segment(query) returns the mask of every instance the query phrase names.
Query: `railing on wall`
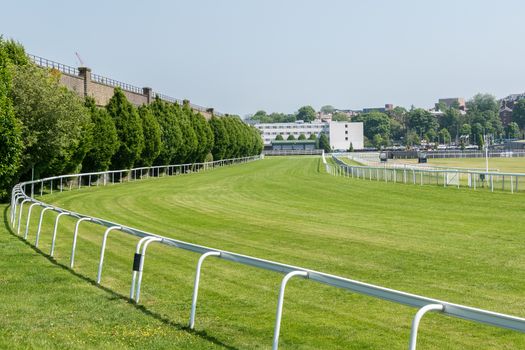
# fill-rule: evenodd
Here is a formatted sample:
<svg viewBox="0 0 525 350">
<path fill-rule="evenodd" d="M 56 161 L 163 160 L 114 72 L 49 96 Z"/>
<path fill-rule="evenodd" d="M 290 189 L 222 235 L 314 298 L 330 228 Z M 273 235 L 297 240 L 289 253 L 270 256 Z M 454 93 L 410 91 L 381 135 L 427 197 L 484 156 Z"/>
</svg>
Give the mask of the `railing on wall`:
<svg viewBox="0 0 525 350">
<path fill-rule="evenodd" d="M 78 76 L 80 75 L 78 68 L 66 65 L 31 54 L 26 54 L 32 62 L 41 67 L 55 69 L 61 72 L 69 75 Z M 142 95 L 144 95 L 144 89 L 140 87 L 103 76 L 91 72 L 91 80 L 97 83 L 113 87 L 119 87 L 124 90 L 130 92 Z M 175 98 L 156 92 L 152 92 L 150 97 L 160 96 L 158 97 L 165 101 L 173 103 L 183 104 L 183 100 Z M 190 103 L 190 107 L 194 110 L 205 113 L 209 113 L 209 108 Z M 214 111 L 213 114 L 217 116 L 222 116 L 225 114 Z"/>
<path fill-rule="evenodd" d="M 513 193 L 525 191 L 525 174 L 519 173 L 511 173 L 454 168 L 425 168 L 412 165 L 403 165 L 399 164 L 389 165 L 356 165 L 348 164 L 340 159 L 341 155 L 333 154 L 332 159 L 335 165 L 326 171 L 335 175 L 362 179 L 398 183 L 421 185 L 432 185 L 445 187 L 466 188 L 470 188 L 475 190 L 484 189 L 493 191 L 505 191 Z M 359 162 L 362 159 L 357 158 Z"/>
<path fill-rule="evenodd" d="M 60 208 L 35 199 L 35 195 L 27 195 L 27 191 L 37 185 L 42 195 L 46 184 L 48 192 L 52 192 L 54 188 L 61 191 L 78 189 L 87 182 L 87 186 L 106 185 L 110 183 L 124 183 L 146 177 L 157 177 L 196 172 L 230 164 L 243 163 L 263 158 L 257 155 L 252 157 L 201 163 L 162 166 L 92 173 L 57 176 L 18 184 L 13 188 L 10 209 L 10 223 L 16 234 L 21 235 L 21 229 L 25 228 L 23 235 L 24 239 L 28 239 L 32 208 L 36 206 L 42 207 L 35 236 L 35 246 L 38 246 L 45 211 L 58 212 L 54 224 L 50 255 L 53 256 L 59 222 L 61 216 L 69 216 L 76 219 L 69 267 L 74 268 L 75 253 L 79 226 L 84 220 L 105 227 L 98 266 L 97 283 L 101 282 L 106 244 L 110 232 L 116 230 L 139 238 L 134 255 L 130 258 L 133 262 L 130 292 L 130 300 L 139 303 L 145 255 L 148 246 L 152 243 L 158 243 L 200 254 L 196 269 L 191 309 L 188 326 L 193 329 L 195 325 L 197 301 L 202 264 L 205 259 L 211 256 L 265 270 L 281 273 L 285 275 L 281 282 L 278 298 L 272 346 L 274 350 L 278 349 L 281 319 L 286 285 L 291 278 L 298 277 L 380 299 L 418 308 L 413 320 L 409 342 L 409 349 L 415 350 L 419 323 L 424 314 L 430 311 L 436 311 L 446 315 L 525 333 L 525 319 L 518 317 L 452 303 L 370 284 L 305 268 L 198 245 L 158 235 L 106 220 Z M 330 169 L 323 151 L 322 155 L 323 163 Z M 25 227 L 21 222 L 25 218 Z"/>
<path fill-rule="evenodd" d="M 143 88 L 139 87 L 112 79 L 96 74 L 92 73 L 91 76 L 91 80 L 100 84 L 101 84 L 113 87 L 119 87 L 124 90 L 138 94 L 143 94 Z"/>
<path fill-rule="evenodd" d="M 77 68 L 60 63 L 38 56 L 30 54 L 27 54 L 28 57 L 32 62 L 41 67 L 49 68 L 58 70 L 59 71 L 66 74 L 78 76 L 79 72 Z"/>
</svg>

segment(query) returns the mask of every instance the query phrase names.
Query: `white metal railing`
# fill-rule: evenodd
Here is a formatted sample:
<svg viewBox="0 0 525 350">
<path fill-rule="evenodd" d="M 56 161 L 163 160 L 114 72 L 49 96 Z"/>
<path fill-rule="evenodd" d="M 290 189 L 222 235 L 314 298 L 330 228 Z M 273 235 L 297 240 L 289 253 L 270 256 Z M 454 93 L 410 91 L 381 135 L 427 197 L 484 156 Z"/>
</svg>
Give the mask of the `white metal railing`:
<svg viewBox="0 0 525 350">
<path fill-rule="evenodd" d="M 370 284 L 301 267 L 281 263 L 190 243 L 158 235 L 117 223 L 64 209 L 42 202 L 27 194 L 26 190 L 29 186 L 49 184 L 50 193 L 53 188 L 53 181 L 59 189 L 73 189 L 71 182 L 78 181 L 77 187 L 81 188 L 82 178 L 95 176 L 104 178 L 103 184 L 109 184 L 109 175 L 115 180 L 114 175 L 118 173 L 117 182 L 132 181 L 133 171 L 137 180 L 137 171 L 144 175 L 143 170 L 147 169 L 146 175 L 156 177 L 181 173 L 192 170 L 197 171 L 229 164 L 241 163 L 259 159 L 260 156 L 204 163 L 175 165 L 93 173 L 58 176 L 17 184 L 13 189 L 10 208 L 10 223 L 14 231 L 20 234 L 25 203 L 31 203 L 26 213 L 24 239 L 28 239 L 31 211 L 34 206 L 42 206 L 35 238 L 35 246 L 38 246 L 44 214 L 49 211 L 58 212 L 53 228 L 52 247 L 49 255 L 53 256 L 59 222 L 62 216 L 69 216 L 76 219 L 70 262 L 70 267 L 74 267 L 74 256 L 79 225 L 83 221 L 105 227 L 98 268 L 97 283 L 101 282 L 105 249 L 109 233 L 116 230 L 139 238 L 133 258 L 133 263 L 130 293 L 130 300 L 138 303 L 140 299 L 141 284 L 147 248 L 152 242 L 201 254 L 197 263 L 189 324 L 190 328 L 194 329 L 200 274 L 203 261 L 210 256 L 229 261 L 284 274 L 281 284 L 278 298 L 273 340 L 273 350 L 277 349 L 280 331 L 280 325 L 287 282 L 294 277 L 299 277 L 342 289 L 409 306 L 419 309 L 414 318 L 409 343 L 409 349 L 415 349 L 419 322 L 422 316 L 428 311 L 438 311 L 442 314 L 525 333 L 525 319 L 518 317 L 452 303 Z M 325 158 L 324 151 L 322 157 L 324 164 L 332 170 Z M 127 178 L 122 176 L 128 174 Z M 163 169 L 164 173 L 159 172 Z"/>
<path fill-rule="evenodd" d="M 332 154 L 332 159 L 335 166 L 327 170 L 330 174 L 362 179 L 398 183 L 424 185 L 435 185 L 445 187 L 449 187 L 479 189 L 486 189 L 492 192 L 497 191 L 507 191 L 513 193 L 521 191 L 525 191 L 525 174 L 494 171 L 489 171 L 469 169 L 453 168 L 424 167 L 416 165 L 398 164 L 385 164 L 381 165 L 369 160 L 360 158 L 349 158 L 369 165 L 354 165 L 348 164 L 340 159 L 341 155 L 337 154 Z"/>
</svg>

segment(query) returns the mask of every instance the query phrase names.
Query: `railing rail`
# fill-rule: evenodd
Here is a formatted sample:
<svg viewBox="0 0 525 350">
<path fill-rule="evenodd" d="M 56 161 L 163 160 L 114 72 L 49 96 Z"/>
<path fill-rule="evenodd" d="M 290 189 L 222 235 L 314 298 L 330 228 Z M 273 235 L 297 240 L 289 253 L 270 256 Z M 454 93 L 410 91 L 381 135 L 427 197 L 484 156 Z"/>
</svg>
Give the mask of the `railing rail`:
<svg viewBox="0 0 525 350">
<path fill-rule="evenodd" d="M 400 164 L 366 165 L 354 165 L 346 163 L 339 158 L 346 156 L 339 154 L 332 154 L 331 158 L 335 166 L 327 170 L 330 174 L 361 179 L 398 183 L 421 185 L 436 185 L 444 187 L 469 188 L 475 190 L 485 188 L 492 192 L 497 191 L 507 191 L 512 193 L 525 191 L 525 173 L 518 173 L 455 168 L 450 168 L 424 167 L 416 165 Z M 375 163 L 355 157 L 353 155 L 346 155 L 349 159 L 370 164 Z"/>
<path fill-rule="evenodd" d="M 27 53 L 29 59 L 38 66 L 46 68 L 55 69 L 63 73 L 74 76 L 79 76 L 80 74 L 79 69 L 72 66 L 67 65 L 35 55 Z M 134 85 L 126 83 L 100 75 L 91 72 L 91 80 L 97 83 L 113 87 L 119 87 L 126 91 L 144 95 L 144 88 Z M 151 92 L 150 98 L 154 98 L 156 96 L 165 101 L 182 105 L 184 100 L 171 97 L 167 95 L 156 92 Z M 190 103 L 190 107 L 194 110 L 205 113 L 208 113 L 209 108 L 201 106 L 196 104 Z M 225 114 L 214 111 L 213 115 L 222 116 Z"/>
<path fill-rule="evenodd" d="M 28 57 L 32 62 L 41 67 L 49 68 L 58 70 L 59 71 L 66 74 L 78 76 L 79 75 L 79 71 L 77 68 L 67 65 L 54 61 L 38 56 L 31 54 L 27 54 Z"/>
<path fill-rule="evenodd" d="M 91 76 L 91 80 L 100 84 L 101 84 L 113 87 L 119 87 L 127 91 L 139 94 L 143 94 L 143 88 L 122 82 L 96 74 L 92 73 Z"/>
<path fill-rule="evenodd" d="M 13 189 L 10 208 L 11 216 L 11 224 L 14 229 L 21 225 L 24 202 L 36 203 L 44 208 L 40 217 L 38 236 L 40 232 L 44 210 L 60 213 L 55 222 L 55 236 L 60 215 L 70 216 L 77 220 L 76 230 L 81 220 L 105 227 L 104 241 L 99 264 L 97 280 L 100 282 L 106 237 L 110 230 L 118 230 L 141 239 L 137 245 L 136 253 L 133 257 L 133 271 L 130 298 L 138 302 L 145 255 L 147 245 L 153 242 L 201 254 L 197 268 L 196 276 L 199 276 L 202 262 L 206 256 L 213 255 L 217 258 L 279 273 L 285 274 L 280 288 L 274 332 L 273 349 L 277 349 L 280 329 L 280 316 L 282 312 L 285 287 L 289 278 L 296 275 L 306 279 L 353 292 L 413 307 L 420 309 L 413 322 L 410 348 L 414 350 L 419 322 L 424 313 L 430 310 L 439 310 L 442 314 L 525 333 L 525 319 L 518 317 L 453 303 L 409 293 L 300 267 L 190 243 L 141 230 L 107 220 L 71 211 L 42 202 L 26 194 L 26 187 L 40 184 L 49 183 L 52 192 L 54 182 L 62 190 L 66 179 L 66 186 L 76 179 L 81 187 L 82 177 L 102 176 L 105 184 L 109 176 L 120 175 L 118 181 L 122 182 L 125 173 L 129 182 L 137 178 L 137 172 L 143 177 L 143 171 L 147 170 L 146 174 L 156 177 L 164 176 L 160 170 L 164 170 L 166 175 L 170 175 L 202 170 L 229 164 L 241 163 L 260 159 L 260 156 L 203 163 L 161 166 L 91 173 L 58 176 L 17 184 Z M 196 277 L 189 326 L 194 327 L 199 279 Z M 327 168 L 332 169 L 326 160 L 323 152 L 322 159 Z M 29 215 L 26 220 L 26 227 L 29 223 Z M 19 211 L 18 222 L 17 221 L 17 211 Z M 72 255 L 74 255 L 74 245 Z"/>
</svg>

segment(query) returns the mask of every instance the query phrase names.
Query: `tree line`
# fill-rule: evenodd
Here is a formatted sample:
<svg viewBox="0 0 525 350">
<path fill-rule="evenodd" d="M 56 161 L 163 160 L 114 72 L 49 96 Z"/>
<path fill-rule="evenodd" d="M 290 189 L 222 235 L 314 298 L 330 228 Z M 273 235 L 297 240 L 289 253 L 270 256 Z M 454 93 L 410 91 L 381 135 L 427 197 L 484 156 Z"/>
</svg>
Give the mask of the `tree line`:
<svg viewBox="0 0 525 350">
<path fill-rule="evenodd" d="M 130 103 L 121 88 L 115 88 L 114 94 L 105 107 L 98 107 L 91 97 L 82 98 L 59 83 L 60 71 L 38 68 L 27 57 L 23 46 L 12 40 L 6 40 L 0 37 L 0 198 L 5 198 L 17 181 L 69 173 L 104 171 L 110 169 L 127 169 L 138 166 L 144 166 L 199 162 L 256 155 L 262 151 L 263 144 L 258 130 L 246 124 L 238 116 L 212 117 L 209 121 L 201 114 L 192 110 L 187 102 L 182 105 L 167 102 L 157 98 L 151 103 L 137 108 Z"/>
<path fill-rule="evenodd" d="M 504 127 L 499 116 L 499 101 L 493 96 L 489 94 L 476 94 L 466 104 L 466 111 L 461 111 L 459 104 L 448 106 L 438 103 L 437 110 L 441 112 L 438 116 L 427 110 L 413 107 L 408 110 L 402 107 L 396 107 L 385 112 L 375 111 L 364 113 L 351 117 L 329 105 L 321 107 L 320 112 L 324 114 L 331 114 L 332 121 L 341 121 L 364 122 L 365 146 L 378 148 L 395 144 L 401 144 L 407 146 L 418 145 L 423 142 L 447 144 L 453 142 L 460 146 L 471 144 L 481 146 L 484 140 L 484 136 L 488 135 L 493 140 L 505 138 L 520 138 L 525 130 L 525 99 L 519 100 L 513 108 L 512 121 Z M 295 113 L 290 114 L 276 113 L 268 113 L 263 110 L 257 111 L 254 115 L 248 116 L 252 120 L 261 123 L 294 122 L 299 119 L 308 122 L 315 120 L 317 114 L 314 108 L 310 106 L 303 106 Z"/>
</svg>

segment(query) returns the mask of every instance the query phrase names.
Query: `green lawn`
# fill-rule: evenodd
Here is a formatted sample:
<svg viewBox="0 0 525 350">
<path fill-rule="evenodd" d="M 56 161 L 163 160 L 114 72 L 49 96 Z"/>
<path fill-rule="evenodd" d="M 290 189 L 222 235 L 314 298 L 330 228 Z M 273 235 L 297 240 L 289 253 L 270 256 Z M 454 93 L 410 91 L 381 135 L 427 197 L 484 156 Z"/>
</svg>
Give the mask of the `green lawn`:
<svg viewBox="0 0 525 350">
<path fill-rule="evenodd" d="M 319 157 L 274 157 L 265 160 L 191 175 L 157 179 L 48 195 L 45 200 L 63 207 L 186 241 L 301 266 L 431 297 L 525 317 L 525 286 L 523 282 L 525 259 L 523 254 L 525 201 L 521 195 L 375 182 L 331 176 L 323 172 Z M 197 254 L 151 244 L 147 255 L 140 306 L 136 307 L 124 300 L 129 293 L 132 260 L 136 239 L 116 232 L 109 238 L 101 289 L 94 284 L 103 229 L 83 222 L 78 241 L 74 273 L 62 266 L 68 265 L 72 239 L 73 221 L 65 217 L 59 231 L 56 261 L 52 261 L 4 230 L 0 235 L 2 301 L 0 305 L 0 347 L 39 348 L 175 348 L 198 349 L 219 347 L 233 349 L 270 348 L 279 286 L 282 275 L 210 258 L 204 263 L 195 332 L 186 331 Z M 305 280 L 293 279 L 287 287 L 280 343 L 282 349 L 406 349 L 415 309 L 336 289 Z M 424 318 L 420 328 L 418 349 L 515 349 L 525 347 L 525 334 L 476 324 L 432 313 Z M 52 218 L 50 214 L 41 238 L 41 250 L 49 252 Z M 35 219 L 29 237 L 33 243 Z"/>
</svg>

